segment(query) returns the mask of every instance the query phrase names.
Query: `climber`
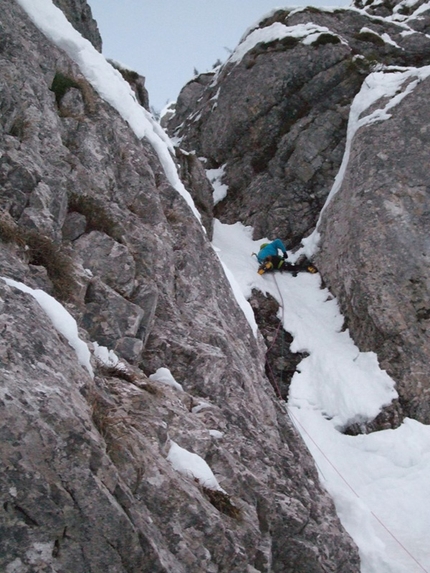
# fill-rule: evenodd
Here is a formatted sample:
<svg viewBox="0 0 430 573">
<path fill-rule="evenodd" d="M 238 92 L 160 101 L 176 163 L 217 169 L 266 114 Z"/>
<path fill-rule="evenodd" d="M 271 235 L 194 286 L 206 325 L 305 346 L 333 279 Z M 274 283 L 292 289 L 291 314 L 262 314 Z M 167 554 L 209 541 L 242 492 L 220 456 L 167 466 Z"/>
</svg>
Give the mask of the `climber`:
<svg viewBox="0 0 430 573">
<path fill-rule="evenodd" d="M 276 270 L 283 271 L 288 271 L 292 272 L 293 276 L 297 276 L 297 273 L 301 271 L 306 271 L 312 273 L 318 272 L 317 271 L 316 267 L 306 259 L 299 264 L 292 264 L 287 262 L 286 260 L 288 256 L 286 248 L 282 241 L 278 238 L 270 243 L 263 243 L 260 247 L 259 253 L 255 255 L 260 265 L 258 270 L 258 274 L 262 275 L 267 272 L 271 272 Z M 282 252 L 282 256 L 278 255 L 280 250 Z"/>
<path fill-rule="evenodd" d="M 256 255 L 260 265 L 258 273 L 262 274 L 276 270 L 288 270 L 293 271 L 294 276 L 296 273 L 294 266 L 286 262 L 288 256 L 286 248 L 283 242 L 278 238 L 270 243 L 263 243 L 260 247 L 259 253 Z M 279 255 L 279 251 L 282 252 L 282 256 Z"/>
<path fill-rule="evenodd" d="M 278 238 L 270 243 L 263 243 L 260 247 L 259 253 L 256 255 L 259 263 L 262 264 L 267 259 L 272 262 L 274 267 L 277 268 L 282 265 L 283 261 L 288 257 L 286 248 L 283 242 Z M 279 251 L 282 251 L 283 257 L 279 256 Z"/>
</svg>

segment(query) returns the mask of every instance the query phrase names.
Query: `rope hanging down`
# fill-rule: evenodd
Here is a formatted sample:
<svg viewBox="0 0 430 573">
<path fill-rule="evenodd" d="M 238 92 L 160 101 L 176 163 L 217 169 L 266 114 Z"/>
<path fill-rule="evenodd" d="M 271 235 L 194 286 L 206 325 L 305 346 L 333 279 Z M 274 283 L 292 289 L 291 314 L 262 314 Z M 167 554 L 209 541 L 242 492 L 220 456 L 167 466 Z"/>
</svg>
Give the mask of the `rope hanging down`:
<svg viewBox="0 0 430 573">
<path fill-rule="evenodd" d="M 283 399 L 273 371 L 267 359 L 267 355 L 274 346 L 279 335 L 280 330 L 284 323 L 284 301 L 278 284 L 275 275 L 273 275 L 274 282 L 276 286 L 279 296 L 281 311 L 281 318 L 276 331 L 272 343 L 266 353 L 266 364 L 270 372 L 277 397 L 282 401 L 286 411 L 295 427 L 299 426 L 312 442 L 324 458 L 328 463 L 357 498 L 361 500 L 359 495 L 335 466 L 309 433 L 306 429 L 294 415 L 290 408 L 288 407 L 287 402 Z M 412 554 L 392 532 L 373 511 L 369 507 L 369 512 L 390 536 L 424 573 L 430 573 Z M 282 358 L 284 354 L 284 344 L 282 344 Z M 323 474 L 320 468 L 318 468 L 321 474 Z"/>
</svg>

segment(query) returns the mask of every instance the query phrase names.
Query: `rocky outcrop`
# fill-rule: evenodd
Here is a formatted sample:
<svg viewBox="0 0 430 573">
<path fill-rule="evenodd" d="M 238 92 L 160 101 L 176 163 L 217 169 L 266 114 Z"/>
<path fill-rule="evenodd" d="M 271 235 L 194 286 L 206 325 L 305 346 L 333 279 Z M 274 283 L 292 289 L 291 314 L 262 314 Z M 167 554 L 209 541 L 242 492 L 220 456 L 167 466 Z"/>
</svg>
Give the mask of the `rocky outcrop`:
<svg viewBox="0 0 430 573">
<path fill-rule="evenodd" d="M 348 319 L 348 327 L 361 348 L 376 350 L 382 366 L 396 381 L 404 414 L 430 424 L 430 389 L 425 365 L 429 363 L 430 333 L 429 233 L 430 229 L 430 173 L 427 158 L 430 151 L 430 109 L 427 96 L 430 83 L 429 77 L 418 84 L 411 93 L 389 112 L 391 117 L 385 121 L 364 126 L 354 137 L 348 167 L 341 187 L 325 211 L 320 228 L 322 234 L 321 251 L 318 256 L 318 264 L 332 291 L 336 294 Z"/>
<path fill-rule="evenodd" d="M 136 96 L 138 102 L 144 107 L 148 110 L 150 109 L 149 102 L 149 95 L 145 86 L 145 78 L 136 72 L 132 70 L 126 68 L 117 62 L 113 60 L 109 60 L 112 66 L 116 68 L 120 72 L 124 79 L 128 82 Z"/>
<path fill-rule="evenodd" d="M 57 7 L 61 9 L 75 29 L 81 33 L 84 38 L 88 39 L 100 53 L 102 50 L 102 39 L 96 22 L 93 17 L 90 5 L 88 4 L 86 0 L 53 0 L 53 2 Z"/>
<path fill-rule="evenodd" d="M 263 385 L 259 398 L 250 396 L 257 389 L 230 387 L 228 397 L 214 394 L 203 402 L 195 392 L 187 393 L 151 384 L 142 373 L 127 377 L 124 372 L 97 372 L 94 383 L 79 365 L 72 349 L 61 339 L 37 303 L 21 292 L 0 284 L 3 338 L 1 350 L 2 384 L 2 451 L 1 562 L 3 570 L 42 568 L 48 571 L 117 571 L 259 571 L 268 570 L 273 559 L 272 571 L 322 571 L 330 561 L 351 563 L 344 570 L 356 571 L 350 545 L 344 542 L 335 549 L 340 537 L 326 516 L 333 511 L 318 485 L 314 469 L 279 405 L 266 399 Z M 207 459 L 229 496 L 218 500 L 201 484 L 177 474 L 167 460 L 170 438 Z M 266 423 L 244 419 L 242 398 L 246 396 L 254 402 L 254 415 Z M 322 547 L 333 546 L 332 558 L 315 553 L 315 542 Z M 189 379 L 180 379 L 186 386 L 194 384 L 193 368 L 189 368 Z M 282 485 L 279 489 L 279 468 L 283 467 Z M 312 479 L 312 494 L 305 482 Z"/>
<path fill-rule="evenodd" d="M 303 9 L 290 11 L 279 10 L 251 31 L 203 90 L 193 79 L 179 96 L 175 114 L 168 123 L 171 133 L 181 137 L 181 146 L 205 158 L 208 169 L 225 165 L 223 182 L 229 186 L 226 198 L 215 207 L 214 214 L 224 222 L 241 221 L 254 227 L 254 238 L 279 236 L 292 248 L 314 228 L 344 156 L 350 106 L 368 73 L 392 65 L 391 72 L 430 63 L 430 11 L 425 1 L 412 4 L 400 2 L 368 2 L 340 10 Z M 390 111 L 391 119 L 361 129 L 354 139 L 351 156 L 341 189 L 325 211 L 321 227 L 321 250 L 316 260 L 324 281 L 338 298 L 350 332 L 361 349 L 376 351 L 383 366 L 397 382 L 399 400 L 381 423 L 397 425 L 405 414 L 429 423 L 429 384 L 425 374 L 429 348 L 428 219 L 428 107 L 425 101 L 426 79 Z M 420 77 L 419 71 L 399 88 L 399 95 Z M 270 38 L 269 29 L 277 38 Z"/>
<path fill-rule="evenodd" d="M 378 64 L 406 66 L 416 66 L 430 61 L 430 40 L 427 35 L 428 13 L 422 12 L 406 17 L 397 13 L 394 4 L 383 3 L 399 20 L 374 17 L 372 3 L 366 3 L 366 9 L 321 10 L 314 8 L 295 10 L 280 10 L 251 30 L 233 54 L 208 83 L 205 75 L 205 89 L 196 78 L 186 85 L 178 98 L 176 113 L 168 122 L 170 133 L 181 137 L 181 147 L 207 159 L 206 168 L 215 168 L 225 165 L 223 182 L 229 186 L 228 197 L 216 206 L 215 213 L 223 222 L 241 221 L 254 227 L 254 238 L 279 236 L 293 247 L 313 228 L 330 189 L 343 157 L 350 104 L 368 73 Z M 412 32 L 418 22 L 420 31 Z"/>
<path fill-rule="evenodd" d="M 194 153 L 187 153 L 177 147 L 176 154 L 179 164 L 179 171 L 181 179 L 189 190 L 198 209 L 202 217 L 202 222 L 207 232 L 210 239 L 212 239 L 213 233 L 213 188 L 207 178 L 205 170 L 201 162 Z"/>
<path fill-rule="evenodd" d="M 291 380 L 297 369 L 298 364 L 305 358 L 306 354 L 303 352 L 292 353 L 289 348 L 294 338 L 288 333 L 283 330 L 281 321 L 277 316 L 279 305 L 277 301 L 269 295 L 265 295 L 258 291 L 254 290 L 249 301 L 253 309 L 254 315 L 260 331 L 265 341 L 267 348 L 265 363 L 265 370 L 268 378 L 276 394 L 284 400 L 288 400 L 288 396 Z"/>
<path fill-rule="evenodd" d="M 111 364 L 92 357 L 92 369 L 82 367 L 63 330 L 60 334 L 34 298 L 0 279 L 1 377 L 0 569 L 8 572 L 59 571 L 74 573 L 217 572 L 222 573 L 359 571 L 357 548 L 340 525 L 330 498 L 320 485 L 313 462 L 264 374 L 265 349 L 261 336 L 255 337 L 234 297 L 208 237 L 180 194 L 169 184 L 156 154 L 146 141 L 137 139 L 123 119 L 96 94 L 73 63 L 38 31 L 14 0 L 3 0 L 2 9 L 1 78 L 7 78 L 0 91 L 1 156 L 0 161 L 0 274 L 60 298 L 77 322 L 79 335 L 93 351 L 100 345 L 116 350 L 121 362 Z M 223 490 L 213 490 L 191 475 L 182 475 L 169 463 L 168 454 L 173 441 L 209 464 Z M 182 168 L 209 215 L 208 189 L 197 185 L 202 169 L 185 155 Z M 160 367 L 168 367 L 184 390 L 180 391 L 147 378 Z"/>
</svg>

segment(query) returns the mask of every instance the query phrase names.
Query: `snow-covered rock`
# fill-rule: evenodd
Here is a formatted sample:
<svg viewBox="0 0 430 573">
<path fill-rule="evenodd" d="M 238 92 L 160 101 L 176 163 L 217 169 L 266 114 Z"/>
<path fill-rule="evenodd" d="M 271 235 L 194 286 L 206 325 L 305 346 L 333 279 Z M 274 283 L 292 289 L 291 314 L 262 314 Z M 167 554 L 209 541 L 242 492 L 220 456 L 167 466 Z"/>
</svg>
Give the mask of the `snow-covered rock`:
<svg viewBox="0 0 430 573">
<path fill-rule="evenodd" d="M 367 75 L 379 66 L 421 66 L 430 62 L 429 11 L 419 2 L 410 6 L 400 3 L 365 2 L 365 9 L 358 1 L 356 7 L 337 9 L 302 8 L 278 10 L 248 31 L 232 54 L 204 89 L 192 89 L 199 80 L 194 79 L 185 86 L 177 101 L 175 114 L 168 123 L 169 133 L 180 138 L 182 147 L 206 159 L 205 166 L 211 170 L 225 166 L 221 182 L 229 187 L 226 198 L 215 206 L 215 214 L 222 222 L 231 224 L 239 220 L 254 228 L 254 238 L 279 236 L 294 247 L 313 229 L 343 159 L 350 106 Z M 375 16 L 380 10 L 384 11 L 384 17 Z M 423 28 L 415 29 L 418 22 Z"/>
<path fill-rule="evenodd" d="M 69 573 L 162 573 L 281 571 L 358 573 L 358 549 L 338 521 L 333 502 L 319 482 L 313 460 L 274 394 L 264 372 L 265 349 L 261 335 L 250 326 L 245 297 L 239 306 L 191 196 L 179 178 L 171 144 L 117 72 L 106 64 L 90 43 L 77 36 L 49 0 L 3 0 L 0 63 L 3 79 L 0 94 L 0 203 L 12 221 L 1 219 L 1 276 L 64 298 L 61 303 L 77 324 L 79 340 L 95 350 L 93 380 L 62 331 L 57 329 L 32 295 L 0 281 L 0 369 L 1 445 L 0 569 L 8 572 L 38 570 Z M 201 483 L 175 470 L 168 459 L 171 442 L 206 463 L 227 499 L 210 498 Z M 165 365 L 183 386 L 182 392 L 146 378 Z M 100 345 L 106 348 L 105 355 L 118 357 L 118 364 L 101 360 Z M 195 165 L 187 165 L 196 183 L 203 171 Z M 211 198 L 207 188 L 195 187 L 196 197 Z M 225 508 L 230 499 L 237 511 L 229 514 Z M 73 287 L 60 290 L 61 281 Z M 62 2 L 72 10 L 74 2 Z"/>
<path fill-rule="evenodd" d="M 361 125 L 353 137 L 348 161 L 337 191 L 327 206 L 318 229 L 321 234 L 321 251 L 316 259 L 332 292 L 338 297 L 352 334 L 362 350 L 372 349 L 377 353 L 381 364 L 396 381 L 403 413 L 426 423 L 430 423 L 430 388 L 426 367 L 430 359 L 430 261 L 429 240 L 430 224 L 429 165 L 427 158 L 430 152 L 430 108 L 427 95 L 430 87 L 430 66 L 399 75 L 399 85 L 395 95 L 383 97 L 371 108 L 361 114 Z M 396 99 L 398 103 L 379 115 L 380 121 L 375 113 Z M 376 121 L 365 122 L 369 111 L 375 114 Z"/>
</svg>

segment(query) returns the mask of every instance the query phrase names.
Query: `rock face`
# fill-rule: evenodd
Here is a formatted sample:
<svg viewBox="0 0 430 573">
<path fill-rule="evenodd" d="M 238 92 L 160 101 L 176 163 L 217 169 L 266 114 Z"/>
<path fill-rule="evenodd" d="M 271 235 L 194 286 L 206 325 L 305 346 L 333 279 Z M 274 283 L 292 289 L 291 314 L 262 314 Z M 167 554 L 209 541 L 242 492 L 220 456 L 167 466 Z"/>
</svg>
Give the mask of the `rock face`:
<svg viewBox="0 0 430 573">
<path fill-rule="evenodd" d="M 349 164 L 340 190 L 325 210 L 320 228 L 322 235 L 322 250 L 318 257 L 318 263 L 332 291 L 336 293 L 348 319 L 348 326 L 361 348 L 376 351 L 382 365 L 397 382 L 404 413 L 430 424 L 430 389 L 425 367 L 429 363 L 430 341 L 430 251 L 429 233 L 430 229 L 430 172 L 427 158 L 430 151 L 430 108 L 427 96 L 430 84 L 428 78 L 416 86 L 412 94 L 406 97 L 393 109 L 389 120 L 365 126 L 354 137 Z"/>
<path fill-rule="evenodd" d="M 427 12 L 401 17 L 390 3 L 390 14 L 396 13 L 399 20 L 406 17 L 408 22 L 374 18 L 372 3 L 366 3 L 366 10 L 350 9 L 328 10 L 308 9 L 277 12 L 253 30 L 222 67 L 213 76 L 211 82 L 197 78 L 185 86 L 178 99 L 175 116 L 169 120 L 169 132 L 182 138 L 181 146 L 207 160 L 207 168 L 226 166 L 223 180 L 229 187 L 228 197 L 216 207 L 215 213 L 223 222 L 232 223 L 239 220 L 254 227 L 254 238 L 278 236 L 295 246 L 314 226 L 342 160 L 350 104 L 366 76 L 378 63 L 405 66 L 416 66 L 430 61 L 430 40 L 426 34 L 428 19 Z M 268 42 L 269 32 L 284 38 Z M 402 34 L 418 24 L 420 32 Z"/>
<path fill-rule="evenodd" d="M 89 40 L 97 50 L 101 52 L 102 48 L 102 39 L 99 32 L 97 24 L 92 15 L 91 7 L 89 5 L 85 0 L 53 0 L 53 2 L 57 7 L 61 9 L 75 29 L 81 33 L 83 37 Z"/>
<path fill-rule="evenodd" d="M 1 446 L 0 569 L 7 572 L 122 573 L 278 572 L 289 573 L 359 572 L 358 552 L 337 518 L 332 501 L 320 484 L 311 458 L 264 374 L 265 347 L 260 334 L 256 339 L 234 297 L 206 234 L 181 196 L 169 184 L 156 154 L 146 141 L 139 141 L 119 115 L 100 99 L 67 56 L 43 37 L 14 0 L 4 0 L 2 7 L 1 70 L 0 113 L 0 262 L 1 274 L 61 299 L 77 322 L 81 339 L 93 350 L 97 344 L 116 350 L 122 363 L 110 365 L 92 358 L 94 378 L 81 366 L 75 351 L 58 331 L 33 297 L 0 280 L 0 370 Z M 175 471 L 167 458 L 172 441 L 207 461 L 224 491 L 211 490 L 198 480 Z M 209 223 L 208 189 L 199 165 L 185 158 L 181 166 L 195 197 L 200 197 Z M 160 367 L 167 367 L 184 388 L 183 392 L 146 378 Z M 81 17 L 73 2 L 61 2 L 68 16 Z"/>
<path fill-rule="evenodd" d="M 399 399 L 393 421 L 409 415 L 423 422 L 430 423 L 429 384 L 427 373 L 429 341 L 429 284 L 428 280 L 429 192 L 428 139 L 430 114 L 424 94 L 429 82 L 424 67 L 430 63 L 430 11 L 425 1 L 409 5 L 402 2 L 366 2 L 344 10 L 319 10 L 315 8 L 276 12 L 251 30 L 226 63 L 212 77 L 212 81 L 195 79 L 184 87 L 168 125 L 171 133 L 181 137 L 181 147 L 206 159 L 207 168 L 225 166 L 223 182 L 229 186 L 226 198 L 215 207 L 214 214 L 227 224 L 239 220 L 254 227 L 254 238 L 279 236 L 292 248 L 313 230 L 343 159 L 350 106 L 368 73 L 390 65 L 401 71 L 405 66 L 422 67 L 398 91 L 411 90 L 398 106 L 392 107 L 390 119 L 361 129 L 355 136 L 343 184 L 322 217 L 320 248 L 316 261 L 323 279 L 338 298 L 350 332 L 361 349 L 376 351 L 382 365 L 396 381 Z M 270 30 L 279 39 L 268 40 Z M 385 105 L 383 100 L 374 104 L 376 109 Z M 411 89 L 419 76 L 423 82 Z"/>
</svg>

